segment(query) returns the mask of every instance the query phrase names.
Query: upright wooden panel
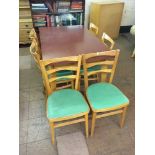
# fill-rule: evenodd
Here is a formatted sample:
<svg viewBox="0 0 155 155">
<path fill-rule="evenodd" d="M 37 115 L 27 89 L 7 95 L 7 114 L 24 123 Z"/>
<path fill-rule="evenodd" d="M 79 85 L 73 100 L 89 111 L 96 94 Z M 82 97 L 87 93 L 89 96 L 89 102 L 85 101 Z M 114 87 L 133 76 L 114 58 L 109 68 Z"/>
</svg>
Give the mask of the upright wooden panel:
<svg viewBox="0 0 155 155">
<path fill-rule="evenodd" d="M 26 6 L 30 7 L 29 1 L 27 0 L 19 0 L 19 6 Z"/>
<path fill-rule="evenodd" d="M 32 19 L 30 18 L 26 19 L 19 19 L 19 26 L 20 30 L 22 28 L 28 28 L 32 29 L 33 26 Z"/>
<path fill-rule="evenodd" d="M 19 43 L 22 44 L 31 43 L 31 41 L 29 37 L 29 33 L 30 31 L 33 27 L 32 19 L 31 14 L 31 12 L 29 0 L 20 0 L 19 3 Z"/>
<path fill-rule="evenodd" d="M 93 23 L 98 26 L 99 26 L 99 20 L 100 16 L 99 18 L 100 10 L 100 5 L 95 4 L 97 3 L 93 3 L 91 4 L 90 13 L 90 24 L 92 22 Z"/>
<path fill-rule="evenodd" d="M 124 6 L 124 4 L 123 2 L 107 3 L 103 3 L 95 2 L 91 4 L 90 15 L 90 22 L 91 22 L 97 25 L 99 29 L 98 37 L 101 38 L 103 32 L 107 33 L 110 37 L 115 38 L 117 38 L 119 33 L 120 25 L 122 17 L 123 10 Z"/>
</svg>

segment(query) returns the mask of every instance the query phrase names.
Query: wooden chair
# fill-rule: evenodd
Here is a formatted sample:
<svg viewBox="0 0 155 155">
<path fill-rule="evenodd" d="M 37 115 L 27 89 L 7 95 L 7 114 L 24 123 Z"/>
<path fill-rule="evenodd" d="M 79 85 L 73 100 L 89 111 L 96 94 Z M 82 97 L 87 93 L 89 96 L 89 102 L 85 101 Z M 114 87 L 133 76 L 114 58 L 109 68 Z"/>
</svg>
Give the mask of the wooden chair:
<svg viewBox="0 0 155 155">
<path fill-rule="evenodd" d="M 95 75 L 91 75 L 93 76 L 88 77 L 88 81 L 98 81 L 99 79 L 99 75 L 97 74 Z M 96 66 L 89 68 L 89 71 L 95 71 L 100 69 L 102 67 L 99 65 L 97 66 Z M 83 67 L 80 71 L 80 80 L 84 80 L 84 70 Z M 79 84 L 80 84 L 80 83 L 79 82 Z M 80 86 L 79 87 L 80 89 Z"/>
<path fill-rule="evenodd" d="M 74 56 L 72 57 L 56 58 L 48 60 L 43 61 L 43 60 L 40 61 L 42 73 L 44 78 L 45 83 L 48 95 L 47 104 L 47 117 L 49 121 L 49 124 L 51 128 L 52 142 L 54 145 L 55 137 L 55 133 L 54 129 L 58 127 L 59 127 L 72 124 L 81 122 L 85 122 L 86 137 L 88 137 L 88 119 L 89 107 L 87 103 L 82 95 L 78 90 L 78 85 L 80 72 L 81 60 L 81 56 Z M 60 80 L 62 79 L 74 79 L 75 81 L 75 89 L 63 89 L 55 91 L 55 81 Z M 72 72 L 72 74 L 64 76 L 58 77 L 59 76 L 53 76 L 53 74 L 55 75 L 59 71 L 65 71 L 63 70 L 68 70 Z M 69 62 L 69 64 L 60 66 L 55 66 L 56 63 L 61 63 L 64 62 Z M 48 68 L 49 65 L 54 65 L 55 67 L 51 69 Z M 75 64 L 70 64 L 72 63 L 77 63 Z"/>
<path fill-rule="evenodd" d="M 96 34 L 97 36 L 98 32 L 98 28 L 95 24 L 91 23 L 90 22 L 89 29 L 90 30 Z"/>
<path fill-rule="evenodd" d="M 100 52 L 87 54 L 83 55 L 83 56 L 84 76 L 85 80 L 86 98 L 87 97 L 89 103 L 93 113 L 92 116 L 91 136 L 93 136 L 95 124 L 96 119 L 109 116 L 112 115 L 121 114 L 120 126 L 123 127 L 125 119 L 125 115 L 127 110 L 127 106 L 129 105 L 129 101 L 127 97 L 114 85 L 112 83 L 113 78 L 118 58 L 119 54 L 119 50 L 111 50 L 113 51 Z M 106 82 L 102 82 L 102 81 L 98 83 L 92 84 L 88 87 L 88 77 L 95 74 L 101 74 L 99 73 L 103 73 L 108 75 L 108 81 Z M 98 65 L 103 65 L 107 67 L 105 68 L 106 69 L 102 68 L 100 70 L 96 71 L 88 71 L 89 68 Z M 88 62 L 88 61 L 93 58 L 95 57 L 99 58 L 98 61 L 92 61 Z M 102 60 L 103 57 L 103 62 Z"/>
<path fill-rule="evenodd" d="M 34 39 L 33 38 L 30 48 L 30 52 L 32 56 L 33 57 L 35 62 L 36 62 L 38 68 L 40 69 L 40 62 L 39 62 L 41 58 L 40 56 L 39 47 L 36 40 Z"/>
<path fill-rule="evenodd" d="M 34 28 L 32 28 L 29 34 L 29 37 L 31 40 L 35 38 L 35 39 L 38 38 L 37 35 L 37 33 L 36 33 Z"/>
<path fill-rule="evenodd" d="M 105 33 L 104 32 L 101 39 L 105 44 L 105 45 L 109 47 L 110 50 L 112 50 L 114 46 L 115 43 L 112 38 Z"/>
<path fill-rule="evenodd" d="M 37 66 L 40 71 L 41 71 L 40 63 L 41 57 L 40 58 L 39 48 L 36 40 L 34 39 L 33 38 L 30 48 L 30 54 L 31 54 L 33 58 L 36 63 Z M 43 90 L 43 92 L 45 95 L 47 99 L 47 93 L 45 87 L 45 83 L 43 79 L 44 92 Z"/>
<path fill-rule="evenodd" d="M 98 33 L 98 28 L 95 24 L 91 23 L 90 22 L 89 29 L 97 35 Z M 92 76 L 87 79 L 90 81 L 98 81 L 98 75 L 93 76 L 95 75 Z M 98 66 L 96 66 L 89 68 L 90 71 L 94 71 L 99 69 L 100 68 L 99 64 Z M 81 69 L 81 73 L 79 74 L 81 74 L 81 78 L 79 79 L 83 80 L 84 78 L 83 79 L 84 74 L 83 69 Z"/>
<path fill-rule="evenodd" d="M 40 42 L 37 34 L 34 28 L 32 28 L 30 32 L 29 37 L 31 40 L 31 41 L 35 40 L 36 44 L 35 42 L 36 46 L 38 46 L 38 54 L 39 54 L 41 59 L 42 59 L 42 55 L 40 46 Z"/>
<path fill-rule="evenodd" d="M 89 27 L 89 31 L 90 30 L 95 33 L 96 36 L 98 33 L 98 28 L 94 23 L 90 23 Z M 92 76 L 88 78 L 88 80 L 93 81 L 99 80 L 98 79 L 98 75 L 94 75 L 96 76 Z M 79 79 L 83 80 L 84 73 L 82 68 L 81 70 L 81 74 L 80 72 L 81 76 L 81 78 Z M 94 71 L 96 70 L 101 66 L 96 66 L 89 69 L 92 70 Z"/>
<path fill-rule="evenodd" d="M 39 48 L 36 40 L 34 39 L 33 38 L 30 48 L 30 52 L 33 58 L 36 63 L 36 64 L 40 71 L 41 71 L 40 63 L 41 57 L 40 58 Z M 60 80 L 56 82 L 56 89 L 68 88 L 72 87 L 70 88 L 74 88 L 74 82 L 73 80 L 63 79 L 65 80 Z M 60 77 L 64 75 L 69 75 L 70 73 L 70 71 L 61 71 L 57 73 L 58 74 L 56 75 Z M 45 89 L 45 84 L 43 80 L 44 87 Z M 46 94 L 46 90 L 44 89 L 45 94 Z M 52 66 L 48 66 L 51 68 L 52 68 Z"/>
</svg>

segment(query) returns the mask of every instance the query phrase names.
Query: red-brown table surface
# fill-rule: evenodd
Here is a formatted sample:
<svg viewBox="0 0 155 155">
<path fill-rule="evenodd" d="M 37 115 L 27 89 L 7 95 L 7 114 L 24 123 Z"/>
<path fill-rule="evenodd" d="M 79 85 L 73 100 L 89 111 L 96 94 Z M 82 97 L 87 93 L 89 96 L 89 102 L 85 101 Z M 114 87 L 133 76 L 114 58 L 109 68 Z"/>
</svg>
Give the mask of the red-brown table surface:
<svg viewBox="0 0 155 155">
<path fill-rule="evenodd" d="M 39 28 L 40 41 L 41 45 L 42 57 L 43 60 L 47 59 L 63 57 L 72 56 L 76 56 L 82 54 L 96 52 L 104 51 L 108 50 L 104 44 L 92 33 L 88 30 L 82 26 L 64 26 L 62 27 L 45 27 Z"/>
</svg>

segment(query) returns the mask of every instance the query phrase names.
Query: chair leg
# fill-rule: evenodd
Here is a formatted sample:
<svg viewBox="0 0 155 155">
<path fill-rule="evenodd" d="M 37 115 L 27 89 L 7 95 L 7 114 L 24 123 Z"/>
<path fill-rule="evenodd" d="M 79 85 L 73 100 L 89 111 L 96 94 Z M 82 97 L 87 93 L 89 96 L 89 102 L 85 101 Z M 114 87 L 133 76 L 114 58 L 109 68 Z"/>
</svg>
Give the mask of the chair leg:
<svg viewBox="0 0 155 155">
<path fill-rule="evenodd" d="M 94 132 L 95 125 L 96 117 L 96 112 L 93 112 L 92 117 L 92 121 L 91 132 L 91 136 L 93 136 Z"/>
<path fill-rule="evenodd" d="M 55 141 L 55 135 L 54 126 L 54 122 L 50 122 L 51 134 L 51 139 L 53 145 Z"/>
<path fill-rule="evenodd" d="M 120 127 L 122 128 L 124 125 L 125 119 L 127 108 L 127 106 L 123 108 L 123 113 L 121 114 Z"/>
<path fill-rule="evenodd" d="M 86 114 L 85 117 L 85 128 L 86 136 L 88 139 L 88 114 Z"/>
</svg>

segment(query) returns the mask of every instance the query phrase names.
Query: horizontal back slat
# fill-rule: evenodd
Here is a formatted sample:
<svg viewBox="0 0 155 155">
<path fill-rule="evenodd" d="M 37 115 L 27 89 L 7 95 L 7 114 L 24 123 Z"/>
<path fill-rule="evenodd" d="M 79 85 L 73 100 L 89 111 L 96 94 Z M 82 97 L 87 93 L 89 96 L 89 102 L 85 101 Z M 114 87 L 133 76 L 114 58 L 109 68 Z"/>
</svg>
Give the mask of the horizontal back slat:
<svg viewBox="0 0 155 155">
<path fill-rule="evenodd" d="M 102 61 L 104 62 L 100 62 L 88 63 L 89 64 L 85 67 L 89 68 L 97 65 L 113 65 L 114 63 L 114 61 Z"/>
<path fill-rule="evenodd" d="M 100 73 L 111 73 L 112 71 L 112 69 L 102 69 L 100 70 L 88 72 L 87 76 L 88 75 L 89 76 Z"/>
<path fill-rule="evenodd" d="M 64 79 L 76 79 L 76 75 L 66 75 L 68 76 L 55 77 L 53 77 L 49 78 L 49 82 L 53 82 L 57 80 Z"/>
<path fill-rule="evenodd" d="M 65 70 L 76 71 L 77 69 L 77 67 L 71 66 L 63 66 L 65 67 L 60 67 L 54 68 L 50 70 L 47 71 L 47 73 L 48 75 L 56 72 Z"/>
<path fill-rule="evenodd" d="M 101 50 L 101 52 L 91 53 L 83 55 L 84 59 L 86 60 L 93 57 L 100 56 L 115 56 L 116 54 L 116 52 L 115 54 L 116 50 L 112 50 L 110 51 L 106 51 L 102 52 Z M 117 51 L 119 51 L 118 49 Z"/>
<path fill-rule="evenodd" d="M 78 57 L 77 56 L 73 56 L 71 57 L 66 57 L 60 58 L 56 58 L 48 60 L 47 60 L 43 62 L 45 66 L 50 64 L 53 63 L 66 62 L 64 61 L 70 62 L 74 62 L 78 61 Z"/>
</svg>

